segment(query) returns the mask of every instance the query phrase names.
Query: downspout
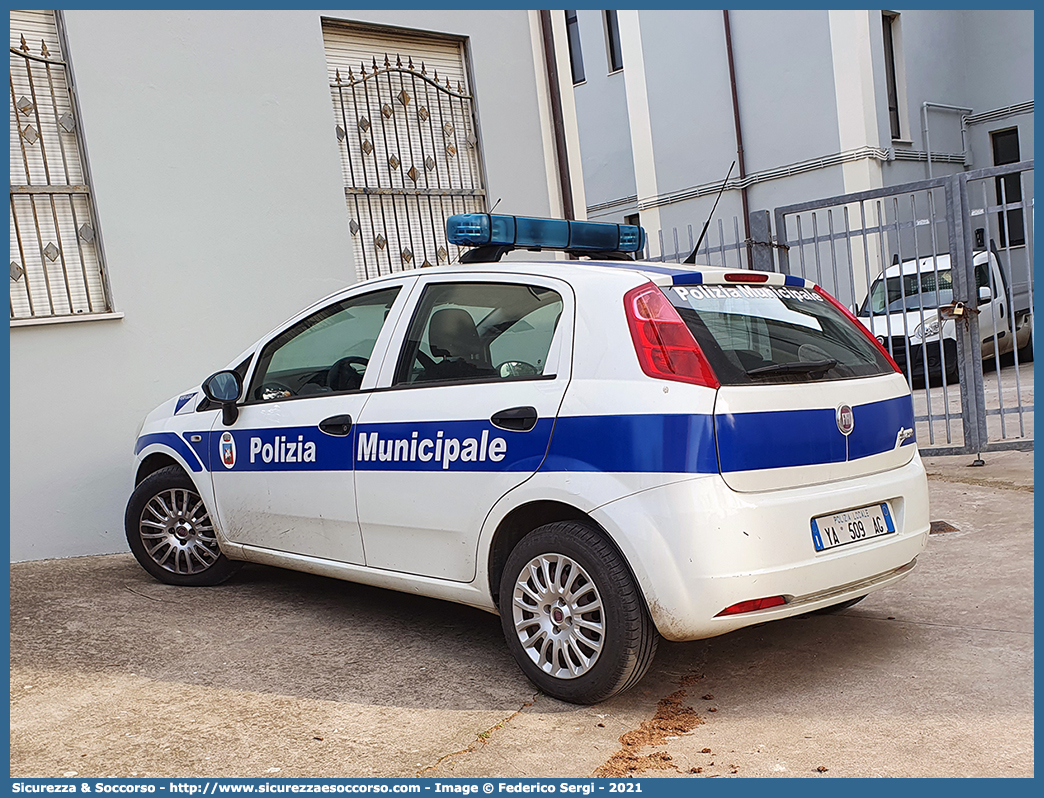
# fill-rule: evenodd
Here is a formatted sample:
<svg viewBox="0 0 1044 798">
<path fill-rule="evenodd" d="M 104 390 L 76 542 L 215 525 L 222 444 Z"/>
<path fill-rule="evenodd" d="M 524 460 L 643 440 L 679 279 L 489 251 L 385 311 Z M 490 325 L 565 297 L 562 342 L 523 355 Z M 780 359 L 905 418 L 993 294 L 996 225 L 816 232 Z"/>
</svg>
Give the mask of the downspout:
<svg viewBox="0 0 1044 798">
<path fill-rule="evenodd" d="M 729 11 L 723 10 L 724 31 L 731 88 L 731 93 L 737 149 L 738 177 L 741 183 L 741 190 L 742 210 L 744 222 L 744 238 L 746 243 L 749 265 L 752 261 L 749 211 L 747 189 L 743 182 L 746 176 L 743 141 L 739 111 L 739 107 L 730 23 Z"/>
<path fill-rule="evenodd" d="M 560 87 L 554 44 L 550 11 L 540 10 L 540 16 L 546 69 L 549 85 L 551 112 L 556 151 L 564 217 L 569 220 L 575 219 L 573 199 L 566 146 L 566 139 L 562 109 Z"/>
</svg>

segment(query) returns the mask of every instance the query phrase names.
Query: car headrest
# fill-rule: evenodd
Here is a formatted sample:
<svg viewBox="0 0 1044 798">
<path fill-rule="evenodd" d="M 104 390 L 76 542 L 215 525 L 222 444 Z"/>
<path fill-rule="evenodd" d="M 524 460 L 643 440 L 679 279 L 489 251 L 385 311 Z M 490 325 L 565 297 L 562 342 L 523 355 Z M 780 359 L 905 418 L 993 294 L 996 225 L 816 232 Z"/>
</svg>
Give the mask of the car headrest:
<svg viewBox="0 0 1044 798">
<path fill-rule="evenodd" d="M 469 360 L 479 359 L 483 352 L 483 347 L 474 322 L 471 316 L 466 310 L 459 308 L 444 308 L 437 311 L 432 315 L 429 327 L 429 346 L 433 355 L 440 357 L 463 358 Z"/>
</svg>

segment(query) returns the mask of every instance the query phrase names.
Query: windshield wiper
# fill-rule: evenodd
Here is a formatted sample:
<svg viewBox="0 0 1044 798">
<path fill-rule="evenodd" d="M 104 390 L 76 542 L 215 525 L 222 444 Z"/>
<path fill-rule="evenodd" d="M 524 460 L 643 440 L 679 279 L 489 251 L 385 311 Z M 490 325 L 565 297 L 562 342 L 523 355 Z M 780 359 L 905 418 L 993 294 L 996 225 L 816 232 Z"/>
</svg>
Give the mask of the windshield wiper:
<svg viewBox="0 0 1044 798">
<path fill-rule="evenodd" d="M 811 361 L 801 361 L 779 364 L 774 364 L 745 371 L 747 375 L 752 377 L 769 376 L 784 374 L 821 374 L 835 367 L 839 361 L 831 359 Z"/>
</svg>

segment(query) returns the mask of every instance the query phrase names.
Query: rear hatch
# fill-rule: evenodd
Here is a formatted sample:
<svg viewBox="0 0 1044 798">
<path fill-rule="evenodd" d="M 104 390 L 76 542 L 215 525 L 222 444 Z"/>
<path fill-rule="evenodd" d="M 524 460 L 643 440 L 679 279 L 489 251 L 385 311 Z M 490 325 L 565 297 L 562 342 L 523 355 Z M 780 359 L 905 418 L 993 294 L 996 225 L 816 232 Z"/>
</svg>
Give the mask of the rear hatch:
<svg viewBox="0 0 1044 798">
<path fill-rule="evenodd" d="M 719 466 L 723 479 L 734 490 L 744 492 L 772 490 L 849 479 L 906 465 L 914 456 L 913 410 L 908 385 L 876 342 L 834 299 L 799 278 L 751 272 L 675 275 L 673 285 L 662 288 L 700 346 L 720 382 L 715 404 L 714 427 Z"/>
</svg>

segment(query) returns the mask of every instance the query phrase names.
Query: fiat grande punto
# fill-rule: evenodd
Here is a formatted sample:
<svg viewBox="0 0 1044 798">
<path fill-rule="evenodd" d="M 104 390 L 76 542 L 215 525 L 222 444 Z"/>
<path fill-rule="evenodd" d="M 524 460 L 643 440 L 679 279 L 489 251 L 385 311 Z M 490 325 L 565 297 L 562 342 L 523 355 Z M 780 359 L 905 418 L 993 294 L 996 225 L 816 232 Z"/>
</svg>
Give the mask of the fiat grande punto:
<svg viewBox="0 0 1044 798">
<path fill-rule="evenodd" d="M 143 568 L 160 581 L 185 586 L 221 584 L 244 562 L 267 564 L 461 603 L 499 614 L 508 647 L 526 676 L 543 691 L 562 700 L 593 704 L 635 684 L 649 668 L 660 637 L 679 642 L 715 636 L 749 625 L 850 604 L 909 575 L 928 538 L 927 480 L 917 449 L 908 383 L 878 342 L 826 291 L 798 276 L 636 261 L 644 236 L 642 228 L 475 214 L 449 219 L 449 241 L 474 247 L 455 265 L 392 274 L 352 285 L 298 313 L 199 385 L 174 396 L 147 416 L 135 444 L 135 485 L 125 514 L 128 545 Z M 504 251 L 527 248 L 566 249 L 588 260 L 499 260 Z"/>
</svg>

